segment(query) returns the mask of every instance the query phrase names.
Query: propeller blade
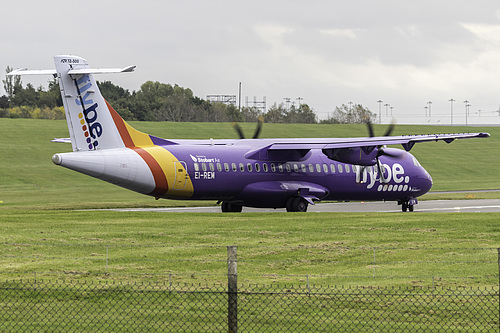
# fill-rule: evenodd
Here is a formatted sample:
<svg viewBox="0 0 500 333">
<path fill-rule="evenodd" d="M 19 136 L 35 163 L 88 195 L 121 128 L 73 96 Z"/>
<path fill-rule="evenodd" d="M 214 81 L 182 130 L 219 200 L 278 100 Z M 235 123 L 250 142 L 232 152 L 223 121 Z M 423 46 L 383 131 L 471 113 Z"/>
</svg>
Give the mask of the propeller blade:
<svg viewBox="0 0 500 333">
<path fill-rule="evenodd" d="M 259 118 L 258 116 L 258 121 L 256 129 L 252 138 L 255 139 L 257 139 L 259 136 L 262 129 L 263 121 L 263 119 L 261 115 Z"/>
<path fill-rule="evenodd" d="M 239 125 L 238 123 L 233 123 L 233 127 L 237 132 L 239 136 L 240 139 L 245 139 L 245 136 L 242 129 Z"/>
<path fill-rule="evenodd" d="M 373 125 L 372 127 L 371 120 L 370 122 L 368 119 L 367 124 L 369 135 L 370 137 L 374 137 L 375 135 L 373 129 Z"/>
<path fill-rule="evenodd" d="M 385 133 L 384 132 L 384 136 L 390 136 L 393 130 L 394 130 L 395 124 L 392 122 L 389 126 Z"/>
<path fill-rule="evenodd" d="M 381 183 L 386 183 L 387 181 L 384 174 L 385 168 L 380 161 L 378 157 L 377 158 L 377 165 L 379 176 Z"/>
</svg>

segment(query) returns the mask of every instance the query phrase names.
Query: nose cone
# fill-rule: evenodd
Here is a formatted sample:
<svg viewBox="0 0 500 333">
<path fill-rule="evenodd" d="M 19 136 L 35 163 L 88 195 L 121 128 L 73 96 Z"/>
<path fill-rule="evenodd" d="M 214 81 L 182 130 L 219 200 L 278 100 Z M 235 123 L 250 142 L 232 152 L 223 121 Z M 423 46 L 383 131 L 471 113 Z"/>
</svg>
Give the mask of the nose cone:
<svg viewBox="0 0 500 333">
<path fill-rule="evenodd" d="M 420 190 L 420 194 L 418 195 L 422 195 L 426 193 L 432 188 L 433 182 L 432 178 L 428 172 L 423 168 L 422 167 L 422 171 L 419 175 L 418 181 L 417 185 Z"/>
<path fill-rule="evenodd" d="M 60 154 L 56 154 L 52 156 L 52 162 L 57 165 L 60 165 L 62 162 L 62 158 Z"/>
</svg>

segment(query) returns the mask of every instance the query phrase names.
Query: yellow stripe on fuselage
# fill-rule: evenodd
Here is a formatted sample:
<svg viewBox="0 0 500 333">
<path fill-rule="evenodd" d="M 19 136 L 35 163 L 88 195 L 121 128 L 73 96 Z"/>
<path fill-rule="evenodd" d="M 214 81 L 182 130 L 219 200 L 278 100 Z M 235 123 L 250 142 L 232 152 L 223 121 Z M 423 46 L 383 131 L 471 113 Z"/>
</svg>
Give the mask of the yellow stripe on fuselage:
<svg viewBox="0 0 500 333">
<path fill-rule="evenodd" d="M 148 147 L 140 147 L 148 153 L 157 161 L 164 173 L 167 179 L 169 186 L 168 191 L 161 197 L 165 198 L 178 199 L 188 198 L 192 196 L 194 190 L 192 182 L 186 170 L 180 163 L 175 166 L 175 162 L 179 161 L 173 154 L 163 147 L 157 146 L 152 146 Z M 180 189 L 176 189 L 175 182 L 176 182 L 175 167 L 179 168 L 183 168 L 183 172 L 186 176 L 186 183 L 184 187 Z"/>
<path fill-rule="evenodd" d="M 149 135 L 145 133 L 139 131 L 130 126 L 127 122 L 124 122 L 126 129 L 130 136 L 133 142 L 135 147 L 144 148 L 154 146 L 154 144 L 151 139 Z"/>
</svg>

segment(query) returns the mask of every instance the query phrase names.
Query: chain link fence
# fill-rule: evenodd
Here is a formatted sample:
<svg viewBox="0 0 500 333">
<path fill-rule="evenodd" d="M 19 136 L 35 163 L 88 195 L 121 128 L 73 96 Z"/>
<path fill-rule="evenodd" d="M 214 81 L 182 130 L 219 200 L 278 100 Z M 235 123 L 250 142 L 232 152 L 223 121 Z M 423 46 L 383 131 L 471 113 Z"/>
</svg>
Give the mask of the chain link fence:
<svg viewBox="0 0 500 333">
<path fill-rule="evenodd" d="M 289 287 L 246 285 L 238 285 L 236 311 L 231 311 L 228 307 L 229 294 L 226 285 L 174 285 L 159 283 L 124 283 L 49 281 L 24 280 L 0 282 L 0 332 L 30 331 L 45 332 L 215 332 L 231 331 L 238 332 L 321 332 L 344 331 L 399 332 L 499 332 L 499 289 L 445 288 L 407 288 Z"/>
</svg>

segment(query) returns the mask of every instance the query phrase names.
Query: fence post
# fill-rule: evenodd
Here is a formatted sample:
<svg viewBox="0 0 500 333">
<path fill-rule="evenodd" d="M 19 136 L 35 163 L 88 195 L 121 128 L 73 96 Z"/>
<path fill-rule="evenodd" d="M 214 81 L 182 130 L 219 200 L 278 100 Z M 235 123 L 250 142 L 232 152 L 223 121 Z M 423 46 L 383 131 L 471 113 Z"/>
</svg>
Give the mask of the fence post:
<svg viewBox="0 0 500 333">
<path fill-rule="evenodd" d="M 228 332 L 233 333 L 237 333 L 237 268 L 237 246 L 227 246 L 228 258 Z"/>
<path fill-rule="evenodd" d="M 499 292 L 498 290 L 499 297 L 498 302 L 499 300 L 499 319 L 500 317 L 500 248 L 497 248 L 498 256 L 498 265 L 499 281 Z M 499 326 L 499 333 L 500 331 L 500 324 Z"/>
</svg>

